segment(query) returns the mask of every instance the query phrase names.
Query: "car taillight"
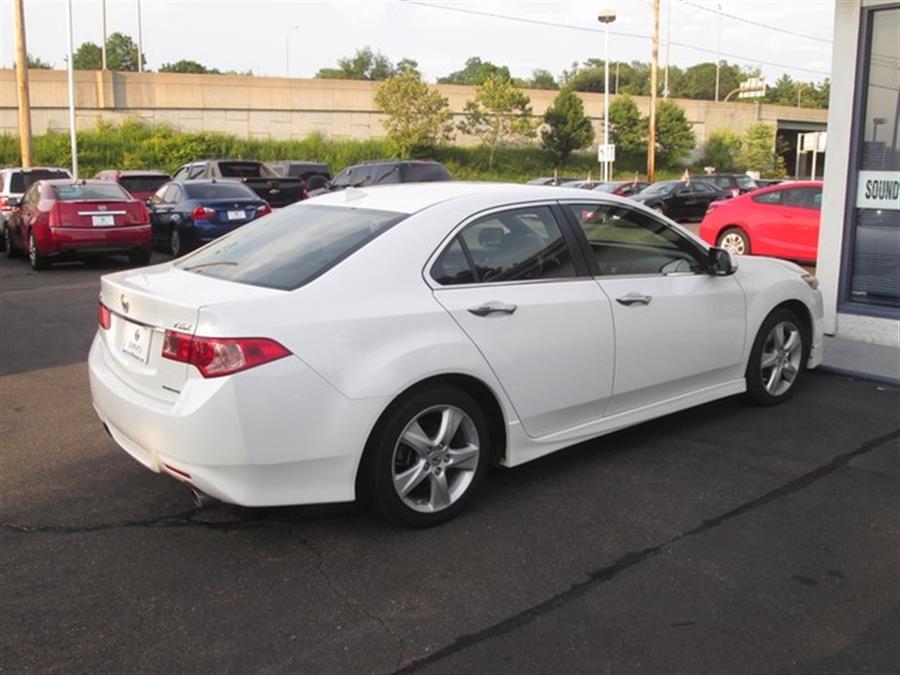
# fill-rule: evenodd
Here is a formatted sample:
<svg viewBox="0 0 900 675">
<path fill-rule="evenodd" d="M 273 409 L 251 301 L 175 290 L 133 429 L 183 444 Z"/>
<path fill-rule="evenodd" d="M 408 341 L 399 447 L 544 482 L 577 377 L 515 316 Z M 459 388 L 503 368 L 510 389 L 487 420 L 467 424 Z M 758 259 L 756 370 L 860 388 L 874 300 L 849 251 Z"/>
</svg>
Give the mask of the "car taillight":
<svg viewBox="0 0 900 675">
<path fill-rule="evenodd" d="M 202 206 L 198 206 L 192 211 L 191 216 L 192 220 L 196 221 L 201 220 L 208 220 L 215 217 L 216 213 L 214 209 Z"/>
<path fill-rule="evenodd" d="M 290 351 L 276 341 L 264 338 L 211 338 L 194 336 L 169 330 L 165 334 L 162 350 L 162 357 L 195 366 L 204 378 L 225 376 L 264 364 L 291 355 Z"/>
<path fill-rule="evenodd" d="M 149 224 L 150 219 L 148 210 L 143 203 L 138 203 L 136 210 L 127 209 L 125 215 L 125 225 L 144 225 Z"/>
<path fill-rule="evenodd" d="M 109 329 L 111 325 L 111 311 L 100 301 L 98 301 L 98 323 L 101 328 L 105 330 Z"/>
<path fill-rule="evenodd" d="M 50 209 L 49 214 L 48 223 L 49 227 L 60 227 L 61 225 L 59 204 L 57 203 Z"/>
<path fill-rule="evenodd" d="M 268 203 L 266 203 L 257 207 L 257 217 L 261 217 L 270 214 L 272 210 Z"/>
<path fill-rule="evenodd" d="M 8 211 L 12 208 L 9 206 L 8 201 L 6 197 L 0 197 L 0 210 L 4 211 Z"/>
</svg>

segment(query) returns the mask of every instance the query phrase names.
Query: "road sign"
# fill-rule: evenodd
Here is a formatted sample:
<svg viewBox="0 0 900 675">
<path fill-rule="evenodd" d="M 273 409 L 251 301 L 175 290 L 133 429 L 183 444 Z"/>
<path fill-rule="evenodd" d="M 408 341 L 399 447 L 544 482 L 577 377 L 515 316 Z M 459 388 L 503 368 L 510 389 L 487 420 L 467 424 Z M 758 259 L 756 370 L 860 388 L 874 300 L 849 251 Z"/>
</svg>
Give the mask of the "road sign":
<svg viewBox="0 0 900 675">
<path fill-rule="evenodd" d="M 600 144 L 598 147 L 598 162 L 603 163 L 610 163 L 615 161 L 615 144 L 610 144 L 606 145 Z"/>
<path fill-rule="evenodd" d="M 800 152 L 825 152 L 826 146 L 827 132 L 811 132 L 800 134 Z"/>
<path fill-rule="evenodd" d="M 762 77 L 758 78 L 751 78 L 742 84 L 738 93 L 738 98 L 756 98 L 764 96 L 766 92 L 766 85 L 765 78 Z"/>
</svg>

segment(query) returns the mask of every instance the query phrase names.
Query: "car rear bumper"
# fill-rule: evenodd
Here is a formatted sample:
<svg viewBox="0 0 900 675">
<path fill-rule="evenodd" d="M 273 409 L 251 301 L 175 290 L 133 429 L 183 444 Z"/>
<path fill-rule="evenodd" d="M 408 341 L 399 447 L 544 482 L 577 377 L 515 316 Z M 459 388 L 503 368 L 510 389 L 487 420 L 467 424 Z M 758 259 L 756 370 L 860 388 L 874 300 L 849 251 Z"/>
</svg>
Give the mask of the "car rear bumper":
<svg viewBox="0 0 900 675">
<path fill-rule="evenodd" d="M 76 253 L 106 253 L 125 252 L 138 248 L 149 248 L 151 241 L 151 225 L 139 225 L 108 228 L 52 228 L 42 239 L 39 232 L 35 230 L 39 251 L 48 256 Z"/>
<path fill-rule="evenodd" d="M 116 443 L 141 464 L 156 472 L 164 472 L 222 501 L 247 506 L 268 506 L 349 501 L 355 498 L 355 475 L 366 439 L 385 402 L 378 399 L 351 400 L 344 397 L 296 357 L 285 358 L 229 377 L 205 379 L 197 375 L 189 377 L 174 402 L 158 399 L 136 390 L 117 374 L 114 360 L 102 339 L 95 338 L 89 356 L 89 376 L 94 409 Z"/>
</svg>

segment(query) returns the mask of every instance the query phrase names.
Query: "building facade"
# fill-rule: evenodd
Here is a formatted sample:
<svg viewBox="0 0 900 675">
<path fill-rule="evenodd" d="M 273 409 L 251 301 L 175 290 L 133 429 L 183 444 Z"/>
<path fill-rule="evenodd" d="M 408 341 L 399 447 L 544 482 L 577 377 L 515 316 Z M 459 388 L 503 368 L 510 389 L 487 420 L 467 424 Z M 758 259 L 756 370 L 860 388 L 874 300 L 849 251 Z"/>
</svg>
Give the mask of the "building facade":
<svg viewBox="0 0 900 675">
<path fill-rule="evenodd" d="M 830 105 L 828 119 L 828 141 L 829 161 L 825 170 L 817 273 L 825 296 L 826 334 L 900 347 L 900 2 L 884 0 L 839 0 L 835 2 L 835 24 Z"/>
</svg>

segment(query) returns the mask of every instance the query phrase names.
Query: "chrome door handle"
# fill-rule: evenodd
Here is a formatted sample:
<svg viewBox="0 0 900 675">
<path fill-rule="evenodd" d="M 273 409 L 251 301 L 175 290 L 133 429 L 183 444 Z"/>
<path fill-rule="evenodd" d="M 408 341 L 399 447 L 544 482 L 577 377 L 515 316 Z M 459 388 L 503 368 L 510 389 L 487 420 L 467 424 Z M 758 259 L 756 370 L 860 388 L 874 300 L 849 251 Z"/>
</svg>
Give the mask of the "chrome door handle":
<svg viewBox="0 0 900 675">
<path fill-rule="evenodd" d="M 468 311 L 472 314 L 481 317 L 486 317 L 494 313 L 500 313 L 510 315 L 516 311 L 517 306 L 513 304 L 507 304 L 496 302 L 490 302 L 483 305 L 469 308 Z"/>
<path fill-rule="evenodd" d="M 617 302 L 623 305 L 629 306 L 637 304 L 643 305 L 647 305 L 652 301 L 652 296 L 632 292 L 624 296 L 617 298 Z"/>
</svg>

